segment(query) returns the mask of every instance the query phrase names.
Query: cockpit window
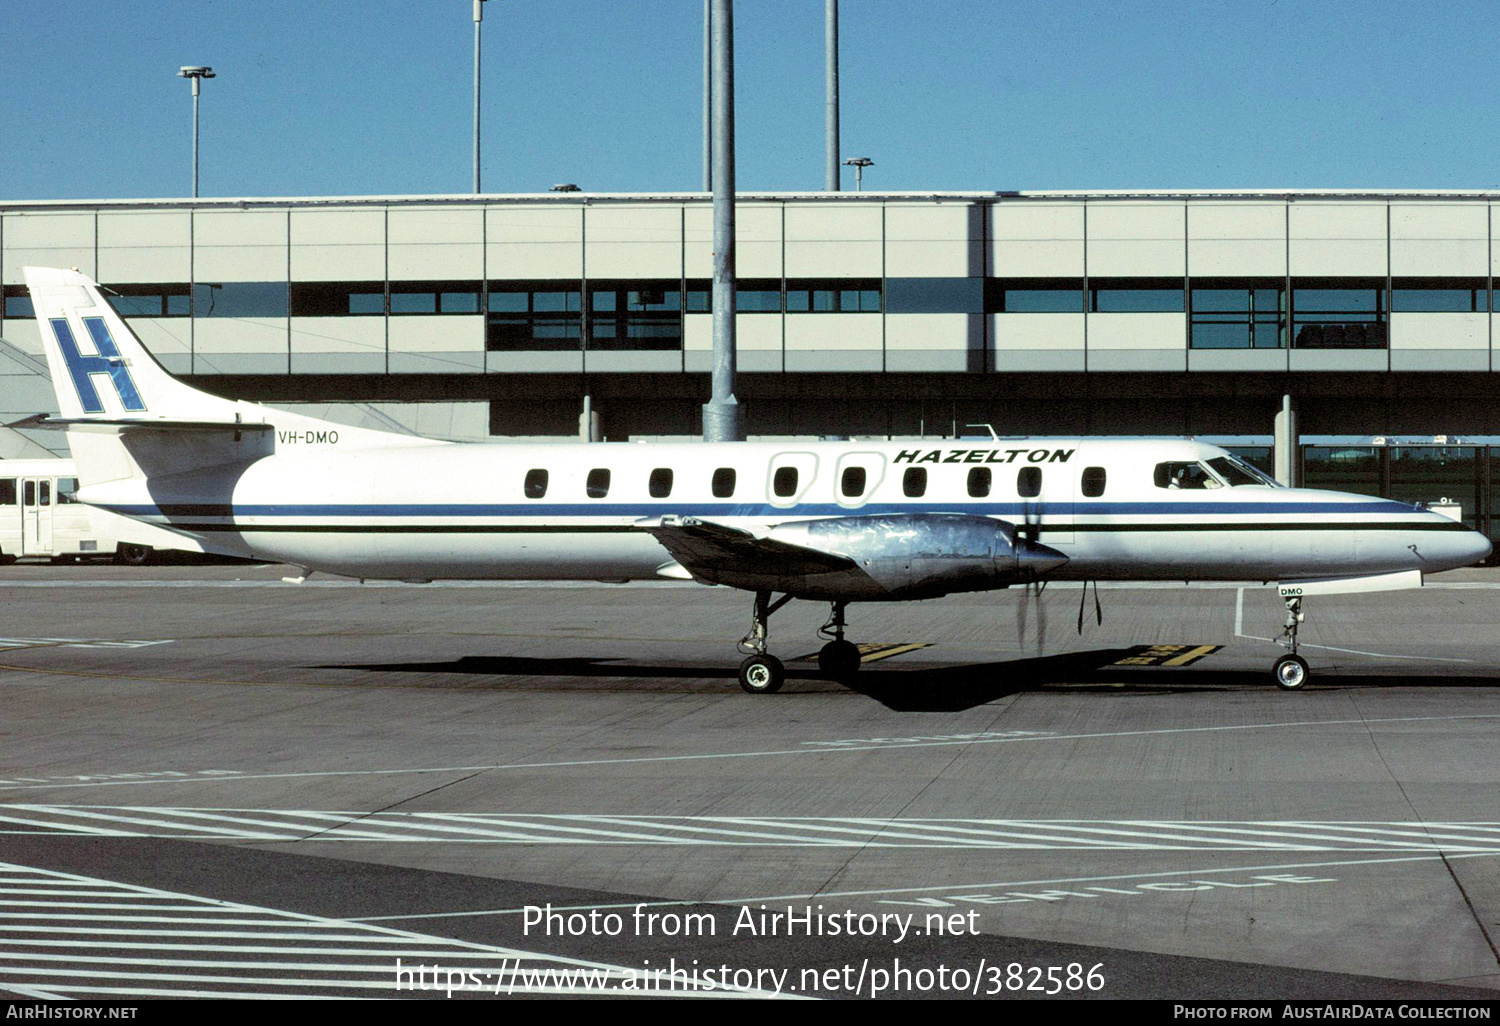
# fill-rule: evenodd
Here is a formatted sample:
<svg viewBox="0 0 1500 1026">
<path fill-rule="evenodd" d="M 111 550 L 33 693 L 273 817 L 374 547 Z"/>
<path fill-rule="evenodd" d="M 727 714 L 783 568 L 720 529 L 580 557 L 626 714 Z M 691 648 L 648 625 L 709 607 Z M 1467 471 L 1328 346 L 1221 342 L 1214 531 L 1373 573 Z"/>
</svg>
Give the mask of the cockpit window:
<svg viewBox="0 0 1500 1026">
<path fill-rule="evenodd" d="M 1257 469 L 1232 457 L 1219 457 L 1208 461 L 1209 467 L 1232 487 L 1249 485 L 1260 486 L 1274 486 L 1274 482 Z"/>
<path fill-rule="evenodd" d="M 1181 489 L 1194 489 L 1198 490 L 1221 487 L 1221 483 L 1209 473 L 1206 467 L 1196 462 L 1168 462 L 1155 465 L 1154 482 L 1158 488 Z"/>
<path fill-rule="evenodd" d="M 1237 463 L 1225 455 L 1219 458 L 1209 460 L 1209 468 L 1229 483 L 1229 487 L 1238 487 L 1242 484 L 1259 484 L 1264 487 L 1266 482 L 1256 474 L 1251 474 L 1243 463 Z"/>
</svg>

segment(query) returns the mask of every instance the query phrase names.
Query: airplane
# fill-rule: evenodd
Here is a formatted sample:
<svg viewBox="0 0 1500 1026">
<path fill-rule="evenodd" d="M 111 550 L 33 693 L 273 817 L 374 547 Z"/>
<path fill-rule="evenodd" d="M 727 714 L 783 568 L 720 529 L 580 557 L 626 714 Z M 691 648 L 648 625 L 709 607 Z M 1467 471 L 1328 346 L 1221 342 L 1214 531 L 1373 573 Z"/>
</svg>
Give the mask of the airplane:
<svg viewBox="0 0 1500 1026">
<path fill-rule="evenodd" d="M 845 637 L 847 605 L 1072 582 L 1116 581 L 1275 581 L 1288 610 L 1272 680 L 1285 691 L 1304 687 L 1311 671 L 1297 650 L 1303 600 L 1308 596 L 1419 587 L 1425 575 L 1474 563 L 1491 553 L 1490 540 L 1447 516 L 1386 498 L 1283 486 L 1224 449 L 1188 439 L 1073 437 L 762 443 L 529 444 L 458 443 L 345 426 L 205 393 L 176 380 L 154 360 L 90 278 L 76 270 L 25 268 L 60 410 L 12 426 L 66 429 L 80 479 L 78 500 L 189 536 L 210 552 L 268 560 L 363 579 L 689 580 L 753 592 L 752 629 L 741 641 L 740 685 L 749 693 L 776 693 L 787 673 L 769 649 L 769 617 L 793 597 L 831 603 L 818 662 L 821 675 L 850 684 L 862 655 Z"/>
</svg>

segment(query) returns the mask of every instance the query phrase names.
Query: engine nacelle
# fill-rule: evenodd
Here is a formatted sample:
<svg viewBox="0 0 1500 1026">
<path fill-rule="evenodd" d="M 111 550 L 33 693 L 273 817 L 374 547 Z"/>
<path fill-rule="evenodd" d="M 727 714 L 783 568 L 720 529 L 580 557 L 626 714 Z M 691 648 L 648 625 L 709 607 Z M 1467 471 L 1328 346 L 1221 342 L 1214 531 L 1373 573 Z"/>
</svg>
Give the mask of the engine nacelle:
<svg viewBox="0 0 1500 1026">
<path fill-rule="evenodd" d="M 924 599 L 952 593 L 995 589 L 1034 579 L 1067 562 L 1068 556 L 1054 549 L 1019 537 L 1014 524 L 980 516 L 936 513 L 855 516 L 790 522 L 775 525 L 768 536 L 772 540 L 853 560 L 854 567 L 830 572 L 776 575 L 778 579 L 722 583 L 787 592 L 797 597 L 833 601 L 867 601 Z"/>
</svg>

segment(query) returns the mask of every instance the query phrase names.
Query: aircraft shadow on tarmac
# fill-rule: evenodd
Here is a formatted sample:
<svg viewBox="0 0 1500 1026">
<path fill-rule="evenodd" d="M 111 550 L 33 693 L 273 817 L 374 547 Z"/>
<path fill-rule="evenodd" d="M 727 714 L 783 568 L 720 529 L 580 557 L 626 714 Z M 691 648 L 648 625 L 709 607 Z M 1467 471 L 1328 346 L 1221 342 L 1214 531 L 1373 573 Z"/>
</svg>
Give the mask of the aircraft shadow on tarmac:
<svg viewBox="0 0 1500 1026">
<path fill-rule="evenodd" d="M 896 712 L 960 712 L 1020 692 L 1061 690 L 1132 695 L 1273 688 L 1268 664 L 1264 670 L 1216 669 L 1210 666 L 1171 668 L 1112 665 L 1133 652 L 1126 648 L 1105 648 L 1001 661 L 907 669 L 866 666 L 848 687 Z M 456 675 L 518 678 L 512 686 L 521 691 L 540 680 L 569 678 L 617 682 L 619 691 L 634 690 L 645 679 L 732 680 L 732 673 L 726 665 L 642 664 L 611 658 L 577 657 L 542 658 L 499 656 L 465 656 L 454 661 L 320 665 L 315 669 L 422 675 Z M 1395 668 L 1383 673 L 1323 673 L 1315 676 L 1308 690 L 1397 687 L 1401 686 L 1500 687 L 1500 676 L 1411 674 Z M 819 692 L 844 688 L 818 677 L 815 668 L 795 661 L 788 666 L 788 698 L 812 685 Z"/>
</svg>

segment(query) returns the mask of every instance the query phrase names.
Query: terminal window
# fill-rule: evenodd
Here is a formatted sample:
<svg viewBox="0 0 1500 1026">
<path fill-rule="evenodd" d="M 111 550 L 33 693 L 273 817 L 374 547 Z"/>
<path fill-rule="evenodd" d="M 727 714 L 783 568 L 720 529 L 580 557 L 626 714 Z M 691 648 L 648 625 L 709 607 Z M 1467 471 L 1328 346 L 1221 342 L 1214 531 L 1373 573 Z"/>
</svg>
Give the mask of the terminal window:
<svg viewBox="0 0 1500 1026">
<path fill-rule="evenodd" d="M 290 310 L 293 317 L 346 316 L 384 315 L 386 308 L 385 282 L 381 281 L 361 281 L 357 282 L 295 282 L 290 284 Z"/>
<path fill-rule="evenodd" d="M 193 284 L 192 313 L 195 318 L 217 317 L 228 318 L 268 318 L 287 317 L 289 313 L 289 282 L 234 282 L 208 283 L 198 282 Z"/>
<path fill-rule="evenodd" d="M 0 290 L 0 315 L 6 318 L 34 318 L 34 308 L 27 289 L 24 285 L 9 285 Z"/>
<path fill-rule="evenodd" d="M 1483 312 L 1489 309 L 1489 287 L 1485 278 L 1433 278 L 1395 278 L 1392 282 L 1391 308 L 1392 312 Z"/>
<path fill-rule="evenodd" d="M 121 284 L 101 286 L 101 290 L 117 313 L 123 317 L 186 317 L 191 315 L 191 285 L 187 283 Z"/>
<path fill-rule="evenodd" d="M 1385 283 L 1383 279 L 1298 279 L 1293 281 L 1291 311 L 1293 347 L 1304 349 L 1362 349 L 1385 348 L 1387 344 L 1387 313 Z"/>
<path fill-rule="evenodd" d="M 476 281 L 459 281 L 437 282 L 404 281 L 390 283 L 389 307 L 391 315 L 436 314 L 478 314 L 480 310 L 480 283 Z"/>
<path fill-rule="evenodd" d="M 1194 279 L 1189 290 L 1190 308 L 1190 342 L 1194 349 L 1274 349 L 1286 347 L 1287 322 L 1283 279 Z"/>
<path fill-rule="evenodd" d="M 582 292 L 581 281 L 489 282 L 486 334 L 487 348 L 492 351 L 578 350 L 582 340 Z"/>
<path fill-rule="evenodd" d="M 986 313 L 1084 313 L 1084 284 L 1082 278 L 993 278 L 986 280 L 984 287 L 984 308 Z"/>
<path fill-rule="evenodd" d="M 1179 278 L 1091 278 L 1089 282 L 1090 312 L 1102 313 L 1163 312 L 1182 312 L 1184 308 L 1184 281 Z"/>
<path fill-rule="evenodd" d="M 783 309 L 782 280 L 778 279 L 747 279 L 736 279 L 736 309 L 738 313 L 780 313 Z M 690 279 L 687 284 L 686 312 L 691 313 L 712 313 L 712 282 L 708 279 Z"/>
<path fill-rule="evenodd" d="M 588 283 L 588 348 L 598 350 L 680 350 L 682 343 L 682 282 L 678 280 L 655 281 L 601 281 Z"/>
<path fill-rule="evenodd" d="M 877 279 L 790 279 L 786 283 L 785 306 L 786 312 L 837 313 L 859 312 L 878 313 L 882 311 L 881 281 Z"/>
</svg>

